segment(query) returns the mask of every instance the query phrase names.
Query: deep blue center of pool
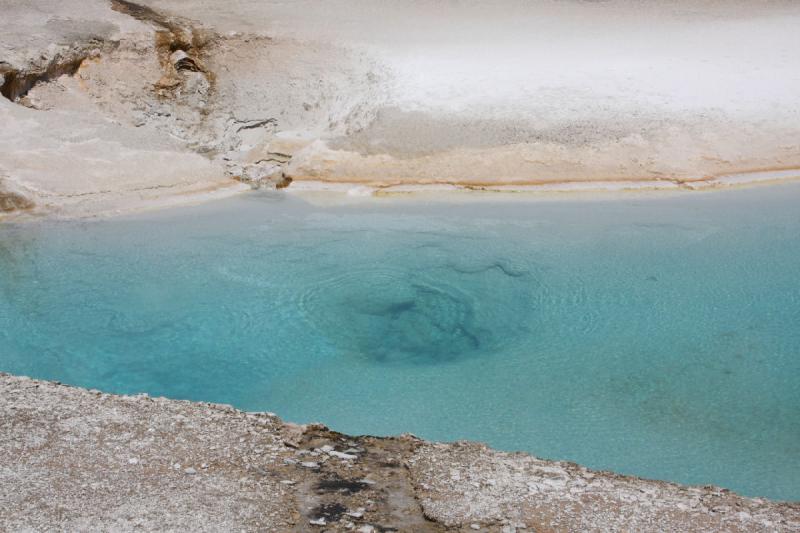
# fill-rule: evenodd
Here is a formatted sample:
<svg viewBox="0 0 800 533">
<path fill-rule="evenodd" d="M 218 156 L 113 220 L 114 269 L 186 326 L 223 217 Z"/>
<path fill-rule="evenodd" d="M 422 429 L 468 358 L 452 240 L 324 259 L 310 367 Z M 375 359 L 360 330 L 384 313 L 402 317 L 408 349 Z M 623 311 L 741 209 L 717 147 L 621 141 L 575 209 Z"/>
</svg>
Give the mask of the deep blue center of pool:
<svg viewBox="0 0 800 533">
<path fill-rule="evenodd" d="M 269 410 L 296 422 L 320 421 L 349 434 L 411 433 L 434 440 L 477 439 L 500 449 L 528 451 L 542 457 L 575 461 L 591 467 L 693 484 L 717 484 L 745 494 L 800 500 L 800 185 L 786 185 L 752 190 L 604 201 L 490 201 L 356 200 L 338 205 L 319 205 L 283 195 L 255 194 L 204 206 L 96 222 L 40 223 L 0 226 L 0 370 L 110 391 L 229 403 L 246 410 Z"/>
</svg>

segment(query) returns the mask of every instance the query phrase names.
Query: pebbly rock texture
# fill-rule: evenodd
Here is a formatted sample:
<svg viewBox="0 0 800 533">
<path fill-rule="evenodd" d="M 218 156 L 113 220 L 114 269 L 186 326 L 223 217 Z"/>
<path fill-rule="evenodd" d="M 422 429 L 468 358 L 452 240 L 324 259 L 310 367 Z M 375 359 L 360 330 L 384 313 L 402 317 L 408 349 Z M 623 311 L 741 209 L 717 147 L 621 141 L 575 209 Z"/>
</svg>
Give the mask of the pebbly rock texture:
<svg viewBox="0 0 800 533">
<path fill-rule="evenodd" d="M 417 495 L 429 518 L 445 525 L 492 521 L 514 528 L 523 524 L 534 531 L 707 531 L 744 532 L 793 531 L 800 527 L 800 504 L 777 504 L 761 499 L 749 499 L 715 487 L 686 487 L 675 484 L 593 471 L 572 463 L 546 461 L 524 454 L 512 454 L 493 451 L 480 444 L 468 443 L 444 444 L 424 443 L 409 460 L 409 469 L 418 488 Z"/>
<path fill-rule="evenodd" d="M 525 454 L 500 453 L 473 443 L 434 444 L 409 436 L 385 438 L 346 436 L 319 425 L 297 426 L 267 413 L 245 413 L 226 406 L 137 396 L 128 398 L 0 373 L 0 452 L 5 459 L 0 465 L 0 531 L 289 531 L 428 532 L 451 531 L 536 532 L 587 531 L 654 531 L 787 532 L 800 530 L 800 505 L 741 497 L 716 487 L 689 487 L 588 470 L 573 464 L 540 460 Z"/>
</svg>

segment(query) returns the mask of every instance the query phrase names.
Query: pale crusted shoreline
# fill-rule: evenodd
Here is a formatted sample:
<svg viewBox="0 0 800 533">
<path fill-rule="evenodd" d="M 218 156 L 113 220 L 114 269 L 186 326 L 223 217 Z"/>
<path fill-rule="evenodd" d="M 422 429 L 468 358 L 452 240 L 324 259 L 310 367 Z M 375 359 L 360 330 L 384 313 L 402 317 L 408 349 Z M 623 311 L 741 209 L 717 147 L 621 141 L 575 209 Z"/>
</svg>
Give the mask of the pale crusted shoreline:
<svg viewBox="0 0 800 533">
<path fill-rule="evenodd" d="M 409 179 L 386 183 L 338 180 L 332 181 L 305 179 L 294 182 L 287 189 L 293 192 L 321 192 L 344 193 L 353 196 L 375 196 L 397 193 L 453 192 L 457 191 L 523 193 L 610 193 L 631 191 L 638 192 L 726 190 L 732 188 L 777 184 L 800 180 L 800 168 L 753 170 L 723 174 L 694 179 L 575 180 L 569 181 L 495 182 L 457 182 L 444 180 L 439 182 L 416 181 Z"/>
<path fill-rule="evenodd" d="M 605 181 L 581 180 L 561 182 L 502 184 L 424 183 L 403 182 L 387 184 L 339 181 L 298 180 L 285 188 L 288 193 L 300 196 L 322 194 L 330 200 L 342 195 L 350 197 L 388 197 L 399 196 L 454 199 L 466 199 L 458 193 L 468 193 L 470 200 L 494 199 L 498 194 L 519 199 L 553 199 L 578 197 L 582 199 L 623 198 L 630 193 L 655 197 L 664 193 L 703 191 L 724 191 L 732 189 L 776 185 L 800 180 L 800 169 L 780 169 L 776 170 L 756 170 L 708 177 L 695 180 L 633 180 Z M 170 196 L 146 195 L 147 203 L 120 200 L 120 194 L 100 194 L 81 199 L 84 208 L 72 209 L 62 206 L 45 210 L 36 209 L 33 204 L 0 211 L 0 221 L 24 221 L 45 218 L 53 219 L 102 218 L 141 213 L 149 211 L 184 207 L 226 198 L 251 191 L 253 187 L 236 180 L 193 188 L 180 189 Z M 14 201 L 16 197 L 9 194 L 8 201 Z"/>
<path fill-rule="evenodd" d="M 424 189 L 545 193 L 713 189 L 767 182 L 800 166 L 800 80 L 796 76 L 800 7 L 789 0 L 659 3 L 617 0 L 607 2 L 491 0 L 487 2 L 442 2 L 386 0 L 377 11 L 367 0 L 333 0 L 322 6 L 306 0 L 293 3 L 247 0 L 228 5 L 200 0 L 68 0 L 8 0 L 0 24 L 0 207 L 9 212 L 26 209 L 36 215 L 70 218 L 125 213 L 200 201 L 247 188 L 235 180 L 256 186 L 366 194 L 404 194 Z"/>
<path fill-rule="evenodd" d="M 526 454 L 497 452 L 474 443 L 436 444 L 405 436 L 385 438 L 345 436 L 318 425 L 296 426 L 267 413 L 244 413 L 228 406 L 137 396 L 120 396 L 0 373 L 0 451 L 6 459 L 0 467 L 0 528 L 10 531 L 111 530 L 117 531 L 172 530 L 213 531 L 535 531 L 788 532 L 800 529 L 800 503 L 780 503 L 758 498 L 746 498 L 716 487 L 691 487 L 589 470 L 574 464 L 540 460 Z"/>
</svg>

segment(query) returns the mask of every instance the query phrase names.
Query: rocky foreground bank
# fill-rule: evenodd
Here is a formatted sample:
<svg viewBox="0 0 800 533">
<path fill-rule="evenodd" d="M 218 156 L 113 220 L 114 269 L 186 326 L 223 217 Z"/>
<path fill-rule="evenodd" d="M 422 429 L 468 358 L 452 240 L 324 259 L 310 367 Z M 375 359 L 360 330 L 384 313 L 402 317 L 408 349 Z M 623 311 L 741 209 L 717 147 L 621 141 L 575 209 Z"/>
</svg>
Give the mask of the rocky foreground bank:
<svg viewBox="0 0 800 533">
<path fill-rule="evenodd" d="M 497 452 L 475 443 L 432 444 L 409 435 L 387 438 L 345 436 L 320 425 L 301 426 L 284 422 L 270 413 L 245 413 L 228 406 L 137 396 L 120 396 L 0 373 L 0 531 L 400 531 L 534 531 L 787 532 L 800 530 L 800 505 L 742 497 L 717 487 L 689 487 L 589 470 L 574 464 L 540 460 L 528 455 Z"/>
</svg>

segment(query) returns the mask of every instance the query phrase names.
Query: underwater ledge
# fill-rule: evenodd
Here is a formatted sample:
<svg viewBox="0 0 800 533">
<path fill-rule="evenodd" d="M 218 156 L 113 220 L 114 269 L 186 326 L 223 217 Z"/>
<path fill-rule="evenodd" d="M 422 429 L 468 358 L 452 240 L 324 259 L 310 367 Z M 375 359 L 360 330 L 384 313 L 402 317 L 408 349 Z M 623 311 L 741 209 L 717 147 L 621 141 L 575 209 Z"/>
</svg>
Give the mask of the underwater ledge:
<svg viewBox="0 0 800 533">
<path fill-rule="evenodd" d="M 782 503 L 760 498 L 747 498 L 715 486 L 691 486 L 591 470 L 573 463 L 541 460 L 525 453 L 500 452 L 472 442 L 433 443 L 408 435 L 392 437 L 346 436 L 319 424 L 299 425 L 285 422 L 271 413 L 247 413 L 226 405 L 137 396 L 122 396 L 0 373 L 0 453 L 7 458 L 0 472 L 0 525 L 7 530 L 74 530 L 311 531 L 644 531 L 797 531 L 800 527 L 800 503 Z"/>
</svg>

